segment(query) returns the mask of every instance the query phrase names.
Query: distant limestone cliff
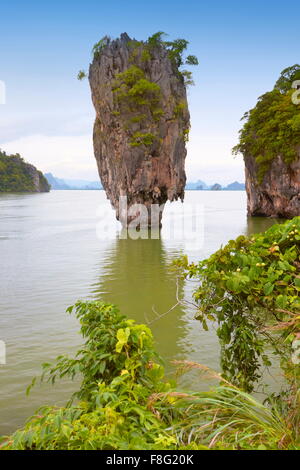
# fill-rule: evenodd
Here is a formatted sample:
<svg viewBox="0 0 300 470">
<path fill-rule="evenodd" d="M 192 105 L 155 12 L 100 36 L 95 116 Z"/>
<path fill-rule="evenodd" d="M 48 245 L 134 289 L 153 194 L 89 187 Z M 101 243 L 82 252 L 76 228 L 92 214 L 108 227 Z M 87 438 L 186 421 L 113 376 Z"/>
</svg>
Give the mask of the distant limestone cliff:
<svg viewBox="0 0 300 470">
<path fill-rule="evenodd" d="M 52 190 L 99 190 L 103 189 L 99 181 L 78 180 L 76 179 L 64 179 L 55 177 L 52 173 L 45 173 L 45 177 L 50 185 Z"/>
<path fill-rule="evenodd" d="M 13 155 L 8 155 L 4 152 L 0 151 L 0 192 L 50 192 L 50 186 L 42 173 L 36 169 L 36 167 L 24 161 L 19 154 Z"/>
<path fill-rule="evenodd" d="M 164 204 L 167 200 L 172 201 L 184 198 L 186 145 L 190 127 L 190 120 L 185 86 L 191 82 L 191 73 L 180 69 L 182 64 L 197 65 L 197 59 L 193 56 L 188 56 L 184 62 L 182 55 L 187 46 L 187 41 L 179 39 L 172 42 L 166 42 L 162 40 L 163 33 L 157 33 L 144 42 L 132 39 L 125 33 L 116 41 L 106 37 L 94 46 L 94 58 L 89 71 L 89 79 L 93 102 L 96 112 L 93 138 L 95 155 L 101 180 L 107 195 L 116 211 L 117 217 L 125 227 L 132 220 L 139 216 L 138 203 L 147 206 L 148 215 L 145 224 L 151 226 L 150 213 L 151 204 Z M 128 212 L 124 213 L 118 209 L 121 196 L 127 196 Z"/>
<path fill-rule="evenodd" d="M 267 216 L 289 218 L 300 215 L 300 90 L 300 65 L 297 64 L 284 70 L 281 74 L 272 91 L 266 93 L 259 98 L 257 105 L 244 116 L 246 121 L 240 133 L 240 142 L 234 149 L 234 153 L 242 152 L 244 158 L 245 166 L 246 189 L 248 200 L 248 214 L 252 216 Z"/>
</svg>

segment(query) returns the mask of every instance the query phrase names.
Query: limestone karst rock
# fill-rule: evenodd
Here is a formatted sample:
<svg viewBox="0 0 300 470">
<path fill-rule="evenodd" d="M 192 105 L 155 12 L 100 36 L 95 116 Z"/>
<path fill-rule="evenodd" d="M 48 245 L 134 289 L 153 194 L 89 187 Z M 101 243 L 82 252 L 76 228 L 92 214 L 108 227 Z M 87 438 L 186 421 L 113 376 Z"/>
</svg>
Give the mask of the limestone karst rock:
<svg viewBox="0 0 300 470">
<path fill-rule="evenodd" d="M 242 153 L 244 158 L 245 166 L 246 188 L 248 201 L 248 216 L 266 216 L 288 218 L 292 218 L 300 215 L 300 102 L 298 98 L 299 92 L 297 88 L 298 79 L 300 75 L 300 65 L 296 64 L 283 70 L 272 91 L 267 92 L 259 97 L 256 106 L 245 114 L 242 118 L 245 122 L 240 132 L 239 144 L 233 149 L 233 153 Z"/>
<path fill-rule="evenodd" d="M 184 198 L 186 143 L 190 126 L 190 119 L 187 102 L 185 81 L 177 66 L 172 61 L 168 50 L 162 43 L 154 44 L 132 40 L 125 32 L 119 39 L 113 40 L 105 38 L 98 44 L 89 71 L 89 79 L 93 102 L 96 112 L 93 137 L 94 151 L 100 177 L 108 198 L 116 211 L 116 217 L 125 226 L 142 213 L 141 204 L 148 208 L 141 224 L 147 226 L 159 224 L 161 217 L 152 220 L 151 225 L 150 210 L 152 204 L 164 204 L 167 200 L 172 201 Z M 127 197 L 128 212 L 119 209 L 122 195 Z"/>
<path fill-rule="evenodd" d="M 288 164 L 279 156 L 272 161 L 270 167 L 264 176 L 262 182 L 258 184 L 258 166 L 253 157 L 249 155 L 244 156 L 245 166 L 246 188 L 248 201 L 247 205 L 248 209 L 248 214 L 252 216 L 268 216 L 288 218 L 292 218 L 300 215 L 300 151 L 298 159 Z"/>
</svg>

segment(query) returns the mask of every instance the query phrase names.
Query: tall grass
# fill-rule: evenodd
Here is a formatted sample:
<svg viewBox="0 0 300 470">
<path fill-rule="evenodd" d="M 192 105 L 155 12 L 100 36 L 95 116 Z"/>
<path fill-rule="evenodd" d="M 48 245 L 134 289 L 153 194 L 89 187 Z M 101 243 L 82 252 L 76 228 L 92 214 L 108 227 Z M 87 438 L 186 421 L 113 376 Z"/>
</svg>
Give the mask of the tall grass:
<svg viewBox="0 0 300 470">
<path fill-rule="evenodd" d="M 175 407 L 180 417 L 175 424 L 171 425 L 170 430 L 176 437 L 178 446 L 197 445 L 205 446 L 209 449 L 276 449 L 280 450 L 293 449 L 300 449 L 299 430 L 294 425 L 297 421 L 290 420 L 288 414 L 284 416 L 275 403 L 269 406 L 263 404 L 251 395 L 239 389 L 227 381 L 223 381 L 220 385 L 207 392 L 200 392 L 186 393 L 182 395 L 178 394 Z M 186 362 L 176 362 L 183 370 L 197 369 L 210 378 L 220 379 L 220 374 L 200 364 L 184 361 Z M 176 398 L 175 394 L 167 393 L 156 397 L 156 400 L 166 402 Z"/>
</svg>

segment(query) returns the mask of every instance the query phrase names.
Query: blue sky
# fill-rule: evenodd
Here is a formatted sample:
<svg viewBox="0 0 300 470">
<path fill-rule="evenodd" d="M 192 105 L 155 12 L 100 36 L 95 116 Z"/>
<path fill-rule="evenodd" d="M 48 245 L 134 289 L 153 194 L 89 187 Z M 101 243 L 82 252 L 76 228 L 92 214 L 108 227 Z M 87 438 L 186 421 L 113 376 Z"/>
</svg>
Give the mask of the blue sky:
<svg viewBox="0 0 300 470">
<path fill-rule="evenodd" d="M 156 31 L 166 31 L 172 38 L 183 37 L 190 41 L 189 53 L 198 55 L 199 67 L 193 67 L 195 85 L 188 92 L 192 124 L 186 167 L 189 180 L 201 179 L 210 183 L 219 182 L 224 183 L 243 179 L 243 159 L 231 157 L 231 147 L 236 144 L 241 115 L 255 104 L 258 96 L 272 88 L 281 70 L 286 67 L 300 62 L 299 19 L 300 7 L 298 2 L 266 1 L 216 1 L 172 0 L 144 2 L 134 0 L 92 1 L 13 1 L 1 2 L 0 59 L 0 79 L 6 83 L 6 105 L 0 105 L 0 147 L 9 152 L 18 152 L 45 172 L 52 171 L 57 177 L 96 179 L 97 173 L 92 147 L 92 131 L 94 112 L 90 97 L 88 81 L 78 82 L 76 76 L 79 69 L 88 68 L 93 44 L 105 35 L 116 37 L 125 31 L 137 39 L 145 39 Z"/>
</svg>

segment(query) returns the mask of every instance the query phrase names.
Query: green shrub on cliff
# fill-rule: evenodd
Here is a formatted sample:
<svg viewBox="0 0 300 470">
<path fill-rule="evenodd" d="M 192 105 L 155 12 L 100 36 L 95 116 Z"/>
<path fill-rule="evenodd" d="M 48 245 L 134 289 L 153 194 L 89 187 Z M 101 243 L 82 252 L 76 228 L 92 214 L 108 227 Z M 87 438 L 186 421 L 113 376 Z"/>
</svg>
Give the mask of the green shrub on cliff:
<svg viewBox="0 0 300 470">
<path fill-rule="evenodd" d="M 292 87 L 293 82 L 297 80 L 300 80 L 300 65 L 296 64 L 292 66 L 287 68 L 282 71 L 280 76 L 275 85 L 275 89 L 278 89 L 281 93 L 285 93 L 289 91 Z"/>
<path fill-rule="evenodd" d="M 113 115 L 119 118 L 121 117 L 124 122 L 123 124 L 130 134 L 130 145 L 133 147 L 138 147 L 142 145 L 148 147 L 152 145 L 157 138 L 157 136 L 151 132 L 139 131 L 135 131 L 132 127 L 133 124 L 138 124 L 143 127 L 151 124 L 151 121 L 155 122 L 159 121 L 163 114 L 163 111 L 160 104 L 161 100 L 161 89 L 159 85 L 147 79 L 144 71 L 136 65 L 132 65 L 128 69 L 121 73 L 117 74 L 112 88 L 117 108 L 118 109 L 113 111 Z"/>
<path fill-rule="evenodd" d="M 185 39 L 179 38 L 172 41 L 164 41 L 162 37 L 167 35 L 163 32 L 157 32 L 151 36 L 147 39 L 146 46 L 150 51 L 158 47 L 164 47 L 168 51 L 168 55 L 173 65 L 177 68 L 180 74 L 180 67 L 184 65 L 198 65 L 199 63 L 197 57 L 193 55 L 188 55 L 185 59 L 183 56 L 190 42 Z"/>
<path fill-rule="evenodd" d="M 194 55 L 183 56 L 189 43 L 184 39 L 177 39 L 173 41 L 163 41 L 164 32 L 158 32 L 149 37 L 146 41 L 131 40 L 125 33 L 121 36 L 121 40 L 127 49 L 129 67 L 125 70 L 112 76 L 112 89 L 114 101 L 114 107 L 111 111 L 112 116 L 116 118 L 116 124 L 120 125 L 126 132 L 129 138 L 129 144 L 134 147 L 144 146 L 149 147 L 154 143 L 159 145 L 161 128 L 159 127 L 166 111 L 164 104 L 161 87 L 157 82 L 153 80 L 151 70 L 153 66 L 154 60 L 164 59 L 168 68 L 172 67 L 175 80 L 186 86 L 193 84 L 192 73 L 187 70 L 182 70 L 182 65 L 198 65 L 198 60 Z M 176 96 L 175 90 L 172 98 L 168 104 L 174 108 L 174 119 L 187 121 L 186 106 L 179 109 L 183 100 L 182 96 Z M 92 53 L 95 61 L 100 60 L 105 47 L 109 45 L 111 39 L 106 36 L 93 47 Z M 78 74 L 78 79 L 82 79 L 87 75 L 81 70 Z M 140 137 L 144 134 L 144 138 L 136 138 L 137 134 Z M 187 135 L 182 135 L 184 141 Z M 157 153 L 157 148 L 153 149 Z M 176 89 L 176 86 L 170 88 Z M 170 62 L 165 59 L 169 58 Z"/>
<path fill-rule="evenodd" d="M 277 82 L 273 91 L 266 93 L 260 97 L 255 108 L 246 113 L 243 117 L 246 121 L 240 132 L 239 144 L 233 148 L 233 153 L 241 153 L 246 157 L 249 155 L 253 156 L 258 166 L 258 182 L 262 182 L 264 175 L 268 169 L 273 159 L 280 155 L 287 164 L 290 163 L 299 157 L 297 149 L 300 143 L 300 105 L 293 104 L 292 95 L 295 90 L 291 89 L 292 83 L 300 73 L 300 67 L 293 66 L 293 72 L 289 69 L 283 71 L 280 78 Z"/>
<path fill-rule="evenodd" d="M 8 155 L 4 152 L 0 150 L 0 192 L 24 192 L 49 191 L 50 187 L 46 179 L 41 172 L 37 171 L 33 166 L 26 163 L 19 154 L 12 155 Z M 39 187 L 37 188 L 34 182 L 34 177 L 33 172 L 38 174 Z"/>
<path fill-rule="evenodd" d="M 157 108 L 160 98 L 161 91 L 160 86 L 146 79 L 144 71 L 137 66 L 133 65 L 124 72 L 117 74 L 115 82 L 113 87 L 113 91 L 117 99 L 121 106 L 123 104 L 133 111 L 135 111 L 140 107 L 145 107 L 149 109 L 152 115 Z"/>
</svg>

